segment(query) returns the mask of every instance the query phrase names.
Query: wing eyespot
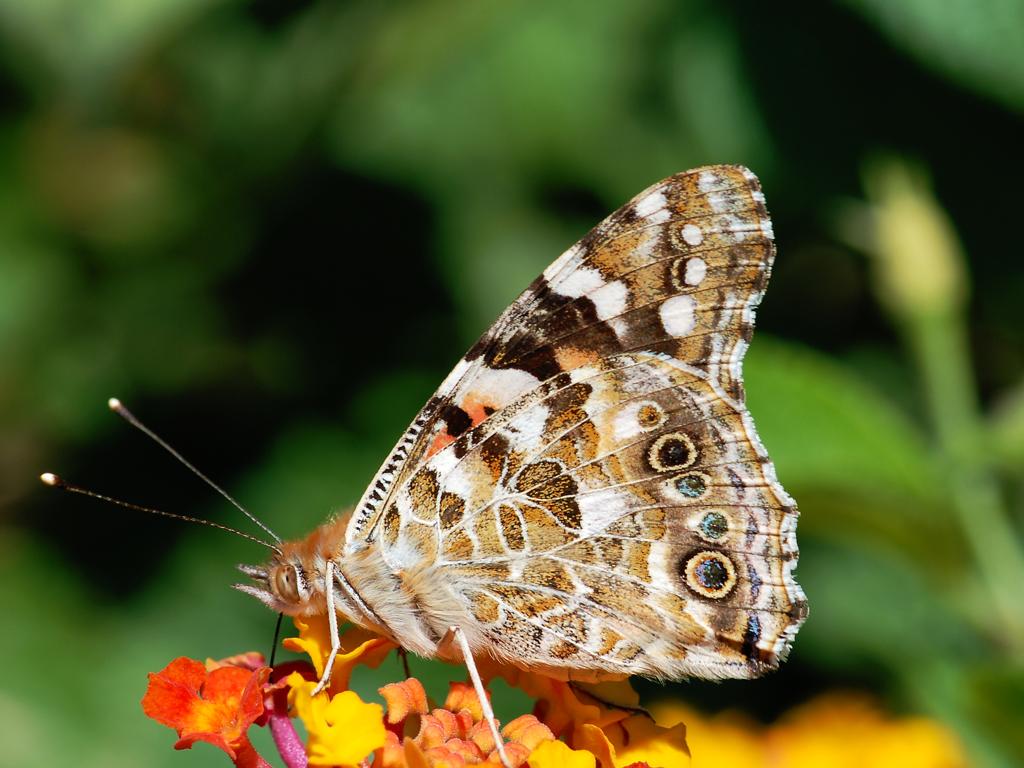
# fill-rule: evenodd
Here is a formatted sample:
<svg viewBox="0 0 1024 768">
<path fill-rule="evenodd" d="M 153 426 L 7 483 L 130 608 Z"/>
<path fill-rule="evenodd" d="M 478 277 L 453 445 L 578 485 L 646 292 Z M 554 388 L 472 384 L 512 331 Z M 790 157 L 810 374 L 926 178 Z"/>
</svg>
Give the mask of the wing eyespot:
<svg viewBox="0 0 1024 768">
<path fill-rule="evenodd" d="M 720 541 L 728 535 L 730 528 L 729 520 L 725 514 L 718 510 L 710 510 L 703 515 L 697 525 L 697 532 L 700 537 L 709 542 L 716 542 Z"/>
<path fill-rule="evenodd" d="M 658 403 L 652 401 L 641 404 L 637 410 L 636 415 L 637 423 L 642 430 L 648 431 L 661 426 L 667 419 L 667 415 L 665 411 Z"/>
<path fill-rule="evenodd" d="M 681 432 L 672 432 L 660 436 L 650 446 L 647 453 L 648 464 L 657 472 L 669 472 L 687 468 L 697 460 L 697 451 L 693 441 L 689 436 Z"/>
<path fill-rule="evenodd" d="M 691 471 L 672 477 L 669 481 L 669 487 L 678 495 L 689 501 L 698 501 L 707 497 L 710 493 L 712 483 L 711 479 L 706 473 Z"/>
<path fill-rule="evenodd" d="M 685 561 L 682 570 L 686 585 L 690 590 L 703 597 L 716 600 L 723 599 L 729 595 L 737 583 L 736 569 L 731 560 L 723 553 L 711 550 L 704 550 L 693 555 Z"/>
</svg>

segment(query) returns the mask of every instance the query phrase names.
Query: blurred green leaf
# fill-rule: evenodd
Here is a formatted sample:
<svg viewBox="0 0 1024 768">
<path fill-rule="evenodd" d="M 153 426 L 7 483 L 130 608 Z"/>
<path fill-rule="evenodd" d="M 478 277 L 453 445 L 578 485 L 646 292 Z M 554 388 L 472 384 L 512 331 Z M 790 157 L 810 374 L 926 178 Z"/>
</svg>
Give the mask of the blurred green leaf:
<svg viewBox="0 0 1024 768">
<path fill-rule="evenodd" d="M 835 542 L 823 543 L 813 539 L 809 547 L 805 538 L 798 570 L 799 580 L 806 590 L 811 608 L 810 618 L 800 634 L 799 647 L 801 654 L 814 654 L 818 665 L 852 670 L 868 662 L 888 667 L 899 666 L 907 659 L 926 657 L 932 659 L 955 657 L 981 659 L 986 656 L 984 642 L 964 625 L 939 587 L 904 558 L 896 554 Z"/>
<path fill-rule="evenodd" d="M 992 445 L 997 461 L 1001 462 L 1008 470 L 1019 473 L 1024 466 L 1024 384 L 1005 397 L 992 414 L 990 421 L 990 427 L 993 440 Z"/>
<path fill-rule="evenodd" d="M 963 559 L 962 546 L 950 515 L 943 481 L 931 449 L 918 428 L 895 406 L 856 375 L 820 353 L 757 334 L 744 365 L 748 403 L 761 436 L 776 465 L 779 478 L 802 505 L 801 530 L 828 537 L 843 538 L 850 536 L 871 540 L 874 545 L 914 553 L 921 562 L 944 570 Z"/>
<path fill-rule="evenodd" d="M 915 56 L 919 61 L 961 84 L 998 100 L 1018 111 L 1024 109 L 1024 3 L 1019 0 L 948 0 L 942 3 L 931 0 L 903 0 L 899 2 L 884 0 L 843 0 L 844 4 L 855 10 L 877 26 L 896 44 Z"/>
<path fill-rule="evenodd" d="M 47 77 L 34 85 L 43 93 L 58 85 L 78 97 L 108 85 L 120 68 L 128 65 L 132 57 L 138 56 L 163 35 L 213 7 L 225 4 L 228 0 L 96 0 L 85 4 L 72 0 L 34 0 L 30 2 L 0 0 L 0 34 L 6 41 L 5 45 L 33 63 L 33 67 L 21 66 L 25 78 L 34 78 L 41 74 Z"/>
<path fill-rule="evenodd" d="M 745 72 L 741 52 L 733 30 L 719 15 L 695 12 L 686 27 L 686 33 L 675 40 L 670 54 L 672 71 L 677 75 L 672 81 L 672 96 L 676 106 L 678 122 L 691 134 L 695 154 L 701 158 L 714 158 L 714 162 L 729 162 L 743 164 L 756 169 L 762 179 L 768 179 L 774 172 L 775 151 L 749 88 L 749 75 Z"/>
<path fill-rule="evenodd" d="M 642 115 L 621 102 L 633 82 L 644 74 L 629 53 L 642 31 L 663 14 L 667 4 L 654 0 L 626 5 L 573 2 L 533 7 L 507 2 L 486 5 L 438 0 L 395 7 L 365 57 L 362 76 L 341 105 L 335 126 L 338 148 L 350 161 L 388 166 L 443 184 L 491 173 L 495 179 L 521 177 L 545 158 L 558 158 L 585 173 L 626 172 L 636 181 L 642 171 L 607 149 L 640 140 L 665 142 L 645 128 Z M 602 168 L 588 161 L 599 150 L 612 162 Z M 497 154 L 485 148 L 498 141 L 504 149 Z M 351 157 L 351 149 L 359 147 L 359 157 Z M 443 25 L 433 23 L 439 17 L 446 19 Z M 429 26 L 434 34 L 421 34 Z"/>
</svg>

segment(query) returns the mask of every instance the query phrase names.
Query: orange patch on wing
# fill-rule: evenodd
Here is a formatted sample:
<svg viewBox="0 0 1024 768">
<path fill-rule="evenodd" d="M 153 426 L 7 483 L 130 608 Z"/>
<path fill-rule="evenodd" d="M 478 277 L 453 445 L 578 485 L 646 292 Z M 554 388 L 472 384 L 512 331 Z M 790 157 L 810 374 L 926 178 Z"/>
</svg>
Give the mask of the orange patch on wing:
<svg viewBox="0 0 1024 768">
<path fill-rule="evenodd" d="M 589 350 L 566 346 L 555 349 L 555 356 L 558 363 L 563 370 L 568 371 L 590 364 L 597 362 L 600 358 L 598 354 L 591 350 Z"/>
<path fill-rule="evenodd" d="M 451 437 L 446 430 L 435 436 L 434 440 L 429 449 L 426 455 L 427 458 L 430 458 L 455 440 L 455 438 Z"/>
<path fill-rule="evenodd" d="M 497 410 L 497 407 L 489 403 L 477 399 L 470 393 L 458 406 L 469 416 L 471 423 L 470 428 L 476 427 L 486 419 L 490 414 Z M 453 442 L 456 438 L 448 433 L 446 429 L 436 435 L 426 455 L 428 459 Z"/>
</svg>

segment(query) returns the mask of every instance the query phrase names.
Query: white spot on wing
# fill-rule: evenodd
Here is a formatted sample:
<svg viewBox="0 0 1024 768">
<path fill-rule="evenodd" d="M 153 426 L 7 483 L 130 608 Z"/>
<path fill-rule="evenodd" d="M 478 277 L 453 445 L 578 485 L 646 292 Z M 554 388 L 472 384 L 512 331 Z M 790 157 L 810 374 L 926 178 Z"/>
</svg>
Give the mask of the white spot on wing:
<svg viewBox="0 0 1024 768">
<path fill-rule="evenodd" d="M 456 365 L 441 384 L 438 390 L 438 394 L 443 395 L 449 394 L 469 368 L 471 364 L 463 358 Z"/>
<path fill-rule="evenodd" d="M 652 214 L 664 208 L 666 204 L 666 200 L 664 196 L 661 192 L 655 191 L 647 195 L 641 199 L 635 204 L 634 209 L 637 215 L 644 218 L 648 218 Z"/>
<path fill-rule="evenodd" d="M 473 472 L 475 468 L 472 463 L 462 462 L 456 458 L 454 462 L 448 461 L 442 462 L 437 459 L 445 455 L 454 456 L 454 451 L 442 450 L 436 454 L 428 461 L 428 465 L 437 472 L 445 490 L 459 495 L 469 503 L 474 503 L 478 499 L 480 487 L 479 477 Z M 442 466 L 448 464 L 448 471 L 442 471 Z"/>
<path fill-rule="evenodd" d="M 625 443 L 643 432 L 647 432 L 659 426 L 666 418 L 664 411 L 656 402 L 647 400 L 632 402 L 612 414 L 613 439 L 618 443 Z M 640 410 L 645 407 L 656 409 L 659 421 L 646 425 L 640 423 Z"/>
<path fill-rule="evenodd" d="M 583 537 L 602 531 L 629 511 L 626 494 L 617 489 L 606 488 L 581 494 L 575 497 L 581 513 L 581 520 L 583 531 Z"/>
<path fill-rule="evenodd" d="M 531 451 L 540 450 L 545 424 L 550 412 L 548 407 L 538 404 L 527 409 L 511 420 L 508 425 L 508 431 L 516 433 L 515 443 L 518 449 Z"/>
<path fill-rule="evenodd" d="M 606 282 L 598 270 L 587 267 L 579 267 L 560 280 L 554 281 L 550 284 L 552 290 L 561 295 L 576 298 L 584 295 L 601 287 Z"/>
<path fill-rule="evenodd" d="M 615 414 L 612 422 L 614 439 L 619 443 L 625 443 L 640 433 L 641 429 L 637 417 L 638 407 L 634 404 L 629 407 L 624 408 Z"/>
<path fill-rule="evenodd" d="M 668 334 L 675 337 L 680 337 L 686 335 L 695 327 L 696 321 L 695 311 L 696 303 L 692 297 L 684 295 L 671 297 L 663 303 L 659 309 L 659 315 L 663 326 Z"/>
<path fill-rule="evenodd" d="M 698 257 L 691 258 L 686 262 L 684 280 L 687 285 L 696 286 L 700 284 L 706 276 L 707 266 L 705 261 Z"/>
<path fill-rule="evenodd" d="M 630 330 L 630 325 L 626 318 L 621 315 L 608 318 L 606 322 L 620 340 L 625 339 Z"/>
<path fill-rule="evenodd" d="M 459 459 L 453 451 L 445 451 L 443 450 L 438 452 L 430 458 L 430 464 L 432 469 L 437 473 L 439 477 L 444 477 L 450 473 L 458 463 Z"/>
<path fill-rule="evenodd" d="M 602 321 L 622 314 L 626 307 L 628 295 L 628 289 L 622 281 L 614 281 L 603 285 L 595 291 L 589 294 L 588 298 L 594 303 L 597 316 Z"/>
<path fill-rule="evenodd" d="M 482 365 L 477 374 L 472 380 L 470 391 L 461 395 L 471 394 L 478 401 L 487 403 L 496 408 L 503 408 L 524 392 L 531 390 L 540 383 L 536 377 L 525 371 L 516 368 L 500 369 L 492 369 Z"/>
<path fill-rule="evenodd" d="M 704 238 L 702 230 L 697 226 L 693 224 L 687 224 L 682 228 L 681 235 L 686 243 L 691 246 L 697 246 L 701 244 Z"/>
<path fill-rule="evenodd" d="M 698 178 L 698 187 L 700 191 L 705 192 L 714 189 L 718 186 L 718 180 L 715 174 L 711 171 L 702 171 Z"/>
</svg>

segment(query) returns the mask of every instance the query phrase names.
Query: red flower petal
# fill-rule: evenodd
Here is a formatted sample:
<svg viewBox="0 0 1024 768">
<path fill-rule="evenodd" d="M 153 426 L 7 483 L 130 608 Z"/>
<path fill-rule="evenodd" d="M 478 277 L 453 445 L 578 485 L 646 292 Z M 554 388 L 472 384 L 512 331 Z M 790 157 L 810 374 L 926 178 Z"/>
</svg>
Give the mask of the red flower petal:
<svg viewBox="0 0 1024 768">
<path fill-rule="evenodd" d="M 149 674 L 150 683 L 141 704 L 146 715 L 164 725 L 178 730 L 184 727 L 207 674 L 206 670 L 200 662 L 182 657 L 173 660 L 162 672 Z"/>
<path fill-rule="evenodd" d="M 223 750 L 240 766 L 251 768 L 265 764 L 254 751 L 246 736 L 246 731 L 264 712 L 264 688 L 271 670 L 265 666 L 254 671 L 238 666 L 218 666 L 209 672 L 199 661 L 178 657 L 160 672 L 150 674 L 150 683 L 141 704 L 146 715 L 176 730 L 180 738 L 174 748 L 181 749 L 189 748 L 197 741 L 206 741 Z"/>
</svg>

